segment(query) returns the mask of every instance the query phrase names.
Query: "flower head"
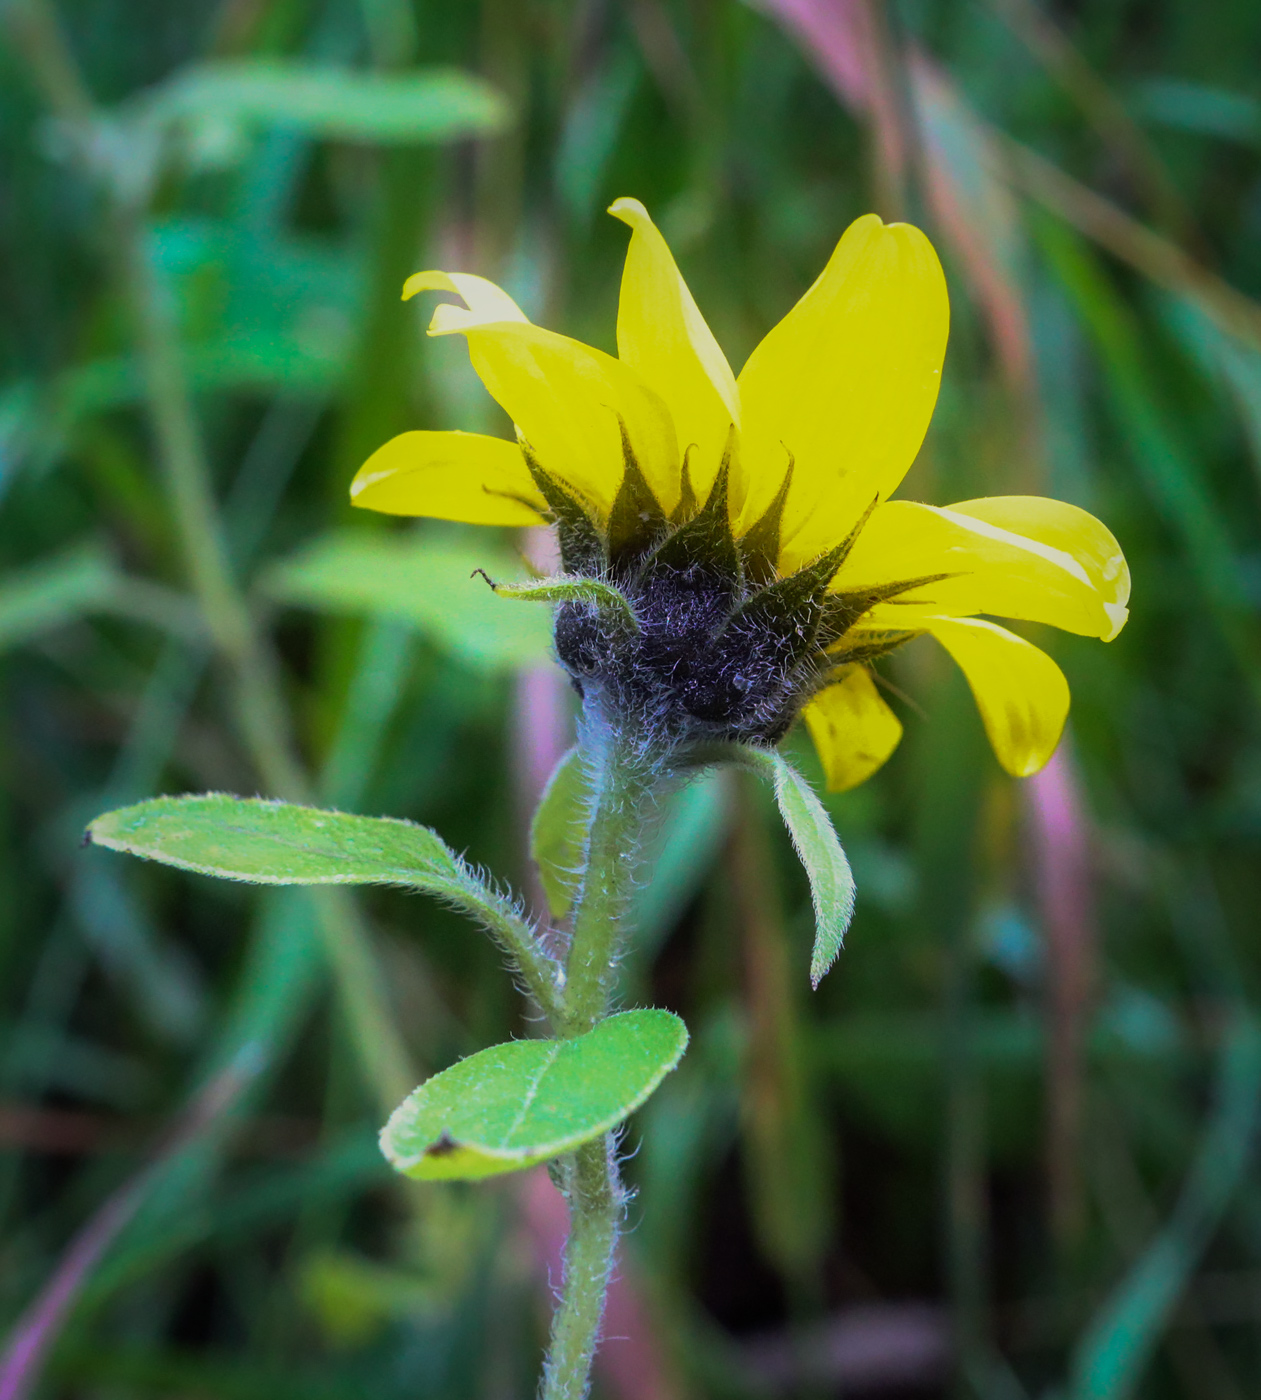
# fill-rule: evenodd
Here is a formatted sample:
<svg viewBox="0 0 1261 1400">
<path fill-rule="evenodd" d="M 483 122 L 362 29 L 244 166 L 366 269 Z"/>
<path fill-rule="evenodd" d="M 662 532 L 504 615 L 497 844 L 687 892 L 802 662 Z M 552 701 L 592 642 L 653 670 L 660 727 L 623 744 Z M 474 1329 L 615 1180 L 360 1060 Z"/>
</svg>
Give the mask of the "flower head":
<svg viewBox="0 0 1261 1400">
<path fill-rule="evenodd" d="M 966 673 L 1000 763 L 1021 777 L 1042 767 L 1058 743 L 1069 705 L 1068 684 L 1050 656 L 981 614 L 1046 623 L 1109 641 L 1125 623 L 1130 579 L 1120 547 L 1102 524 L 1080 508 L 1038 496 L 992 497 L 941 508 L 890 498 L 917 454 L 935 406 L 948 330 L 947 288 L 935 251 L 919 229 L 866 215 L 850 226 L 814 285 L 755 349 L 737 380 L 642 204 L 621 198 L 609 210 L 633 229 L 618 305 L 618 358 L 531 324 L 504 291 L 468 273 L 418 272 L 403 289 L 454 292 L 464 303 L 437 306 L 429 334 L 464 334 L 479 377 L 516 425 L 518 442 L 458 432 L 410 432 L 388 442 L 361 468 L 350 490 L 357 506 L 493 525 L 556 524 L 566 578 L 555 581 L 557 655 L 593 712 L 672 747 L 722 739 L 773 745 L 802 713 L 819 750 L 831 788 L 851 787 L 874 772 L 898 745 L 902 727 L 874 684 L 871 661 L 922 632 L 936 637 Z"/>
</svg>

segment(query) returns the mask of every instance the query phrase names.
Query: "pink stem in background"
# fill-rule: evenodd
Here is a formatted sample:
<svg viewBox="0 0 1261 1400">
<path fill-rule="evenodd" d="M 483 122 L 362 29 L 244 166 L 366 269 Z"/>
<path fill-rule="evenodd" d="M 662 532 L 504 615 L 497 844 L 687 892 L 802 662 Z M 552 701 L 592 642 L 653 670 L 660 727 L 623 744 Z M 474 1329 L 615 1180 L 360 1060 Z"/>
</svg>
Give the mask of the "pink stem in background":
<svg viewBox="0 0 1261 1400">
<path fill-rule="evenodd" d="M 862 0 L 759 0 L 759 7 L 793 35 L 846 105 L 859 112 L 865 112 L 870 104 L 871 68 Z"/>
<path fill-rule="evenodd" d="M 594 1362 L 604 1391 L 619 1400 L 682 1400 L 683 1389 L 656 1340 L 659 1331 L 634 1276 L 633 1262 L 621 1246 L 605 1309 L 601 1343 Z M 518 1195 L 521 1217 L 533 1249 L 542 1283 L 553 1300 L 562 1278 L 564 1246 L 568 1230 L 568 1211 L 564 1200 L 552 1182 L 545 1168 L 541 1167 L 521 1176 Z"/>
<path fill-rule="evenodd" d="M 40 1378 L 46 1358 L 69 1317 L 78 1298 L 100 1259 L 141 1207 L 173 1157 L 190 1145 L 225 1115 L 262 1066 L 255 1051 L 244 1053 L 200 1092 L 150 1163 L 115 1191 L 73 1239 L 43 1289 L 15 1324 L 0 1362 L 0 1400 L 25 1400 Z"/>
<path fill-rule="evenodd" d="M 903 187 L 908 155 L 908 138 L 889 64 L 882 61 L 880 20 L 871 8 L 871 0 L 761 0 L 761 8 L 794 36 L 848 109 L 869 119 L 874 134 L 880 181 L 888 194 Z"/>
<path fill-rule="evenodd" d="M 1009 189 L 997 178 L 990 132 L 948 76 L 930 57 L 913 50 L 904 58 L 914 99 L 916 130 L 909 138 L 920 143 L 925 158 L 919 163 L 933 215 L 985 313 L 996 358 L 1023 411 L 1030 463 L 1037 462 L 1037 388 L 1027 311 L 1018 273 L 1021 239 L 1020 214 Z M 1048 1169 L 1053 1227 L 1058 1238 L 1069 1241 L 1077 1230 L 1081 1207 L 1077 1165 L 1081 1130 L 1084 1034 L 1090 996 L 1095 941 L 1087 824 L 1071 759 L 1062 747 L 1044 771 L 1025 784 L 1040 915 L 1047 943 L 1048 1074 Z M 853 111 L 892 133 L 878 140 L 886 159 L 901 158 L 895 131 L 898 115 L 886 93 L 891 89 L 875 46 L 868 0 L 758 0 L 764 10 L 794 36 L 841 100 Z"/>
<path fill-rule="evenodd" d="M 1048 1144 L 1047 1163 L 1052 1225 L 1058 1240 L 1067 1247 L 1078 1237 L 1082 1222 L 1080 1173 L 1085 1045 L 1094 978 L 1097 936 L 1092 881 L 1090 831 L 1079 781 L 1069 747 L 1063 743 L 1046 767 L 1023 784 L 1037 900 L 1046 946 Z"/>
<path fill-rule="evenodd" d="M 1010 384 L 1023 400 L 1033 396 L 1032 354 L 1023 298 L 1000 243 L 1017 218 L 1010 192 L 993 176 L 994 160 L 984 165 L 974 158 L 989 139 L 980 120 L 945 72 L 923 53 L 913 49 L 906 56 L 906 74 L 913 100 L 916 131 L 906 133 L 889 62 L 881 62 L 872 0 L 759 0 L 759 6 L 793 36 L 846 107 L 873 123 L 885 179 L 896 185 L 907 162 L 909 142 L 917 142 L 927 158 L 920 161 L 926 187 L 924 192 L 938 226 L 955 253 L 988 320 L 996 355 Z M 966 138 L 949 142 L 943 133 L 947 119 L 954 135 Z M 966 184 L 960 161 L 968 162 Z"/>
<path fill-rule="evenodd" d="M 932 115 L 953 117 L 955 126 L 967 130 L 976 147 L 988 146 L 991 141 L 949 77 L 921 51 L 909 56 L 909 69 L 924 130 L 928 159 L 923 163 L 928 196 L 935 218 L 964 268 L 973 292 L 987 316 L 993 348 L 1010 386 L 1024 399 L 1035 393 L 1031 336 L 1022 293 L 996 243 L 996 231 L 1017 218 L 1009 192 L 990 174 L 995 164 L 992 156 L 984 170 L 975 167 L 972 172 L 981 189 L 965 189 L 952 168 Z"/>
<path fill-rule="evenodd" d="M 572 741 L 572 727 L 569 688 L 559 668 L 551 664 L 521 668 L 515 679 L 513 756 L 522 850 L 521 857 L 528 899 L 534 913 L 546 921 L 547 909 L 546 896 L 528 850 L 528 836 L 532 814 L 554 768 Z M 553 529 L 532 526 L 522 532 L 522 552 L 532 567 L 544 574 L 557 573 L 560 567 L 559 553 Z"/>
</svg>

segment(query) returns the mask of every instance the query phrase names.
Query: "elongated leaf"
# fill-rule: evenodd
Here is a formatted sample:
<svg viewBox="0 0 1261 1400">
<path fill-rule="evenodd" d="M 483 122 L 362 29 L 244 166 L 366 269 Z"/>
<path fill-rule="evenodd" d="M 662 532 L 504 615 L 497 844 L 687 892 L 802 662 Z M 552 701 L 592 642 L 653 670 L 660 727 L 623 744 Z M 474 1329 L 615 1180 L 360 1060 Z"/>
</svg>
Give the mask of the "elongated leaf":
<svg viewBox="0 0 1261 1400">
<path fill-rule="evenodd" d="M 1176 129 L 1237 141 L 1252 146 L 1261 146 L 1261 104 L 1255 96 L 1214 85 L 1166 79 L 1154 79 L 1138 84 L 1134 95 L 1135 105 L 1145 120 Z"/>
<path fill-rule="evenodd" d="M 359 816 L 260 799 L 245 799 L 223 793 L 152 799 L 102 815 L 90 824 L 87 836 L 96 844 L 202 874 L 262 884 L 393 884 L 442 892 L 462 879 L 462 868 L 457 858 L 432 830 L 401 820 Z"/>
<path fill-rule="evenodd" d="M 392 1115 L 381 1135 L 382 1152 L 396 1169 L 419 1180 L 477 1179 L 521 1169 L 555 1157 L 596 1138 L 614 1127 L 644 1102 L 681 1057 L 689 1036 L 679 1017 L 663 1010 L 637 1010 L 610 1017 L 585 1034 L 570 1040 L 528 1040 L 499 1045 L 473 1055 L 422 1084 Z"/>
<path fill-rule="evenodd" d="M 779 810 L 809 879 L 816 921 L 816 933 L 811 962 L 811 983 L 816 988 L 840 952 L 853 912 L 856 891 L 849 864 L 826 809 L 801 775 L 776 751 L 745 747 L 740 750 L 743 761 L 772 783 Z"/>
<path fill-rule="evenodd" d="M 549 779 L 531 823 L 530 852 L 539 869 L 541 880 L 552 915 L 559 920 L 568 912 L 576 893 L 585 832 L 589 794 L 579 748 L 575 746 L 564 755 Z"/>
<path fill-rule="evenodd" d="M 453 902 L 484 925 L 511 954 L 541 1005 L 551 1012 L 556 970 L 512 902 L 479 879 L 431 829 L 398 819 L 365 817 L 261 799 L 245 799 L 222 793 L 153 799 L 104 814 L 89 825 L 86 836 L 93 843 L 194 872 L 253 883 L 276 885 L 396 885 L 422 890 Z"/>
<path fill-rule="evenodd" d="M 273 567 L 262 579 L 263 590 L 279 601 L 331 611 L 406 621 L 472 666 L 485 670 L 543 663 L 551 655 L 551 619 L 544 610 L 514 609 L 472 574 L 479 569 L 513 565 L 492 545 L 474 547 L 424 536 L 384 538 L 377 534 L 348 530 L 322 536 L 293 557 Z"/>
<path fill-rule="evenodd" d="M 210 121 L 222 123 L 279 124 L 315 137 L 394 144 L 449 141 L 503 130 L 511 116 L 506 102 L 488 83 L 460 71 L 435 69 L 398 74 L 382 74 L 309 64 L 298 61 L 249 59 L 217 62 L 188 68 L 149 97 L 144 115 L 162 123 Z"/>
<path fill-rule="evenodd" d="M 1225 383 L 1232 394 L 1249 441 L 1254 469 L 1261 477 L 1261 349 L 1226 333 L 1194 297 L 1170 295 L 1161 301 L 1166 323 L 1208 375 Z"/>
<path fill-rule="evenodd" d="M 622 617 L 635 633 L 640 630 L 639 623 L 628 600 L 617 588 L 594 579 L 555 577 L 534 582 L 516 584 L 490 583 L 495 593 L 504 598 L 555 603 L 572 602 L 584 602 Z"/>
</svg>

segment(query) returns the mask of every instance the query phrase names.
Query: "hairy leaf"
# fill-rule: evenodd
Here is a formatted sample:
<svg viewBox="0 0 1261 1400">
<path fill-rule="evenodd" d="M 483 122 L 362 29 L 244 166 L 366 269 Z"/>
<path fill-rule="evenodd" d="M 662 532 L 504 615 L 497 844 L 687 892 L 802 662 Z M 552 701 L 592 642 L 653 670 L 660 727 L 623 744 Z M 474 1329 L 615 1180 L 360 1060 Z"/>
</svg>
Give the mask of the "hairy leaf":
<svg viewBox="0 0 1261 1400">
<path fill-rule="evenodd" d="M 398 819 L 365 817 L 268 800 L 218 794 L 156 798 L 104 814 L 91 823 L 87 831 L 92 843 L 200 873 L 262 884 L 392 884 L 434 890 L 467 877 L 458 858 L 431 829 Z"/>
<path fill-rule="evenodd" d="M 497 595 L 508 599 L 557 603 L 586 603 L 611 615 L 622 618 L 636 633 L 641 629 L 630 602 L 622 592 L 614 586 L 594 579 L 557 576 L 533 582 L 514 584 L 497 583 L 486 578 Z"/>
<path fill-rule="evenodd" d="M 681 1018 L 663 1010 L 637 1010 L 610 1017 L 585 1034 L 570 1040 L 524 1040 L 496 1046 L 473 1055 L 424 1083 L 394 1112 L 381 1135 L 382 1152 L 399 1172 L 423 1180 L 476 1179 L 519 1170 L 568 1152 L 615 1127 L 648 1098 L 681 1057 L 689 1037 Z"/>
<path fill-rule="evenodd" d="M 777 805 L 809 879 L 815 915 L 816 931 L 811 963 L 811 983 L 816 989 L 842 948 L 844 935 L 852 918 L 856 890 L 849 864 L 826 809 L 802 776 L 776 751 L 743 746 L 740 751 L 742 760 L 772 783 Z"/>
</svg>

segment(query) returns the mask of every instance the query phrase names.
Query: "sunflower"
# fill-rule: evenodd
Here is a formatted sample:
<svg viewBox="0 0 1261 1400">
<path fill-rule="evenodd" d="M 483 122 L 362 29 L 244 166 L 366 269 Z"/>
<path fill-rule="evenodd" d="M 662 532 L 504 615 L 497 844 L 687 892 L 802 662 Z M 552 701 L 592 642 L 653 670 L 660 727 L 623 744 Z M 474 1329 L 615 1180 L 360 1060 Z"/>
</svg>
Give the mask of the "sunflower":
<svg viewBox="0 0 1261 1400">
<path fill-rule="evenodd" d="M 620 294 L 616 357 L 530 323 L 507 293 L 476 275 L 427 271 L 409 278 L 402 295 L 441 290 L 461 299 L 437 306 L 428 333 L 465 335 L 473 367 L 516 426 L 517 442 L 462 432 L 414 431 L 393 438 L 364 464 L 350 488 L 354 504 L 374 510 L 499 526 L 556 524 L 564 575 L 536 592 L 556 603 L 556 650 L 592 717 L 634 732 L 644 743 L 677 747 L 729 741 L 773 746 L 802 714 L 834 791 L 853 787 L 882 765 L 900 741 L 902 726 L 876 687 L 872 662 L 914 637 L 928 633 L 951 654 L 970 684 L 998 761 L 1017 777 L 1038 771 L 1058 744 L 1070 703 L 1066 679 L 1049 655 L 988 617 L 1017 618 L 1111 641 L 1126 622 L 1130 575 L 1117 541 L 1099 521 L 1076 506 L 1035 496 L 988 497 L 943 507 L 890 498 L 920 449 L 935 405 L 948 334 L 949 300 L 939 259 L 922 231 L 866 214 L 848 228 L 816 282 L 755 349 L 737 380 L 642 203 L 623 197 L 609 211 L 632 229 Z"/>
</svg>

